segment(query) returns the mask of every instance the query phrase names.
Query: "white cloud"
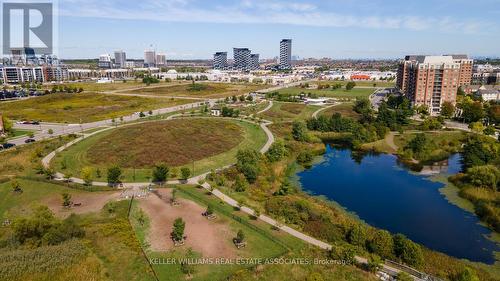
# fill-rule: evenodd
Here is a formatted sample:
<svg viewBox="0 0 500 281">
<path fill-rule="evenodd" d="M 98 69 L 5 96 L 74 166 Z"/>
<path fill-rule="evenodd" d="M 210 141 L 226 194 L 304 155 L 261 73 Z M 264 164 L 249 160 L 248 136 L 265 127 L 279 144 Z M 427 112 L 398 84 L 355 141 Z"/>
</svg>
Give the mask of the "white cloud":
<svg viewBox="0 0 500 281">
<path fill-rule="evenodd" d="M 60 10 L 62 15 L 70 16 L 118 19 L 182 22 L 217 23 L 277 24 L 330 27 L 355 27 L 373 29 L 397 29 L 401 28 L 418 31 L 429 30 L 439 30 L 445 32 L 474 33 L 480 32 L 482 28 L 496 26 L 493 24 L 481 21 L 467 20 L 457 20 L 449 17 L 435 18 L 400 15 L 396 16 L 392 15 L 382 16 L 378 15 L 368 16 L 351 15 L 322 10 L 315 5 L 306 3 L 280 0 L 241 0 L 235 4 L 223 5 L 211 5 L 205 1 L 201 2 L 196 0 L 145 0 L 133 3 L 123 0 L 98 1 L 94 0 L 65 0 Z"/>
</svg>

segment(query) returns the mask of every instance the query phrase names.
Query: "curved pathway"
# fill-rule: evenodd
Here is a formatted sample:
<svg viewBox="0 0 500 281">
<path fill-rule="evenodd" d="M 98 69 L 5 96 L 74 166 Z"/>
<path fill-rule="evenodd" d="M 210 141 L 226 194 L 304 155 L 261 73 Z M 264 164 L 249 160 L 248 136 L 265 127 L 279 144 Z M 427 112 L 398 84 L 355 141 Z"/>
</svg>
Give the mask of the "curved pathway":
<svg viewBox="0 0 500 281">
<path fill-rule="evenodd" d="M 289 227 L 265 215 L 260 215 L 258 219 L 283 231 L 307 243 L 318 247 L 325 250 L 329 250 L 333 247 L 327 243 Z M 42 159 L 43 166 L 47 168 L 50 167 L 50 163 L 57 153 L 62 151 L 80 141 L 84 139 L 107 130 L 114 129 L 110 127 L 83 136 L 68 143 L 54 151 Z M 240 207 L 237 201 L 216 189 L 212 189 L 210 183 L 204 182 L 201 186 L 213 194 L 224 202 L 234 207 Z M 274 137 L 271 131 L 266 127 L 273 123 L 265 120 L 261 125 L 261 127 L 266 133 L 268 140 L 259 152 L 264 153 L 267 151 L 274 141 Z M 205 173 L 191 178 L 186 181 L 175 180 L 166 182 L 168 184 L 198 184 L 206 179 L 206 176 L 210 173 Z M 382 271 L 395 277 L 401 270 L 386 264 L 382 264 Z M 124 183 L 122 188 L 130 189 L 128 188 L 135 189 L 142 186 L 143 187 L 148 186 L 152 183 L 147 183 Z M 240 210 L 250 215 L 255 215 L 255 211 L 245 206 L 241 206 Z M 356 262 L 364 264 L 368 263 L 367 259 L 359 256 L 355 256 Z M 71 181 L 82 184 L 84 183 L 82 179 L 76 178 L 71 178 Z M 96 186 L 107 186 L 107 183 L 99 182 L 93 182 L 92 184 Z M 56 175 L 56 180 L 61 180 L 64 176 L 58 172 Z M 268 110 L 272 107 L 272 101 L 269 107 L 258 113 L 262 113 Z M 414 280 L 421 281 L 425 280 L 413 275 Z M 223 170 L 233 165 L 228 165 L 217 170 Z M 250 122 L 252 121 L 244 120 Z"/>
<path fill-rule="evenodd" d="M 317 118 L 318 114 L 323 111 L 335 106 L 342 104 L 340 103 L 336 103 L 329 105 L 321 108 L 316 111 L 312 114 L 312 118 Z"/>
</svg>

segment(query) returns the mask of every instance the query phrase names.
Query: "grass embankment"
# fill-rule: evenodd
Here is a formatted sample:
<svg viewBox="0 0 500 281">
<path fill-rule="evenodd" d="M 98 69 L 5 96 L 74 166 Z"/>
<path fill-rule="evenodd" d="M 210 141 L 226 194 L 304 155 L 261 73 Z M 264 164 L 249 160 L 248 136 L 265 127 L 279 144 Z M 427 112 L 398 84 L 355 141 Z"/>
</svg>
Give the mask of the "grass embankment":
<svg viewBox="0 0 500 281">
<path fill-rule="evenodd" d="M 79 176 L 82 169 L 87 166 L 93 167 L 95 171 L 100 170 L 101 174 L 95 173 L 94 181 L 106 181 L 106 169 L 111 165 L 116 164 L 123 168 L 123 181 L 133 181 L 142 182 L 149 181 L 151 176 L 151 169 L 155 164 L 163 162 L 172 167 L 187 167 L 192 169 L 194 160 L 194 174 L 199 174 L 234 163 L 236 154 L 239 149 L 250 148 L 260 149 L 267 140 L 266 135 L 258 125 L 240 121 L 210 118 L 195 118 L 153 122 L 127 126 L 99 134 L 78 143 L 59 154 L 53 162 L 53 166 L 59 171 Z"/>
<path fill-rule="evenodd" d="M 342 99 L 347 100 L 352 100 L 362 98 L 368 98 L 374 92 L 375 88 L 355 88 L 349 91 L 344 88 L 334 89 L 324 89 L 320 90 L 316 89 L 311 89 L 296 87 L 292 87 L 284 89 L 278 91 L 280 94 L 293 96 L 297 96 L 302 93 L 306 93 L 306 94 L 310 93 L 319 97 L 325 97 Z"/>
<path fill-rule="evenodd" d="M 46 122 L 72 123 L 89 122 L 114 118 L 129 115 L 135 112 L 167 107 L 184 104 L 193 102 L 189 100 L 175 99 L 149 98 L 129 96 L 108 95 L 91 93 L 68 94 L 62 93 L 57 93 L 13 102 L 0 104 L 0 112 L 11 119 L 18 120 L 38 120 Z"/>
<path fill-rule="evenodd" d="M 142 255 L 139 245 L 127 220 L 128 201 L 110 203 L 101 211 L 97 210 L 93 213 L 75 216 L 76 223 L 84 229 L 86 234 L 83 238 L 76 238 L 57 245 L 6 247 L 7 244 L 0 243 L 0 279 L 5 280 L 111 280 L 154 280 L 146 260 Z M 13 193 L 9 182 L 0 185 L 0 220 L 8 219 L 13 222 L 17 217 L 25 217 L 31 214 L 33 207 L 40 204 L 55 196 L 60 197 L 63 192 L 77 196 L 87 192 L 67 188 L 62 184 L 45 183 L 37 181 L 19 179 L 18 181 L 24 192 L 20 193 Z M 0 232 L 0 241 L 4 242 L 8 240 L 12 232 L 11 227 L 1 227 Z"/>
<path fill-rule="evenodd" d="M 308 105 L 298 103 L 274 102 L 271 109 L 259 115 L 258 116 L 270 121 L 277 122 L 290 122 L 296 120 L 304 120 L 311 117 L 313 113 L 317 110 L 321 108 L 320 106 Z"/>
<path fill-rule="evenodd" d="M 341 103 L 326 109 L 318 114 L 321 116 L 331 117 L 333 114 L 338 113 L 345 117 L 355 118 L 356 119 L 360 117 L 360 115 L 353 110 L 353 106 L 354 104 L 350 102 L 346 102 L 348 103 Z"/>
<path fill-rule="evenodd" d="M 175 86 L 169 85 L 162 87 L 148 87 L 141 89 L 129 91 L 123 91 L 124 94 L 139 94 L 144 95 L 165 96 L 186 97 L 217 98 L 234 96 L 238 96 L 259 90 L 265 88 L 263 85 L 247 84 L 212 83 L 196 83 L 197 87 L 193 87 L 193 84 L 173 85 Z"/>
</svg>

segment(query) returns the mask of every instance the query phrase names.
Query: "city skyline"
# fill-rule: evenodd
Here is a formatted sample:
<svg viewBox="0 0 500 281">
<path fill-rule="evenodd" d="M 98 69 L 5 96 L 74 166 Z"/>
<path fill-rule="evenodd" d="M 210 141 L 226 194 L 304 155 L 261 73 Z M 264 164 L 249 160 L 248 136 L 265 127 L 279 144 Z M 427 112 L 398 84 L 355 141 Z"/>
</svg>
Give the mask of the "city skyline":
<svg viewBox="0 0 500 281">
<path fill-rule="evenodd" d="M 351 1 L 322 3 L 318 1 L 294 1 L 287 4 L 282 1 L 220 1 L 208 4 L 195 0 L 144 1 L 139 7 L 121 0 L 110 1 L 96 5 L 95 1 L 72 0 L 69 4 L 60 2 L 60 18 L 59 57 L 64 58 L 95 58 L 100 54 L 119 49 L 125 50 L 130 58 L 141 58 L 143 51 L 151 45 L 165 51 L 168 59 L 210 59 L 215 52 L 239 46 L 247 47 L 260 54 L 261 58 L 273 58 L 279 55 L 275 48 L 276 41 L 285 38 L 294 38 L 294 56 L 319 58 L 328 57 L 336 59 L 355 58 L 398 58 L 408 54 L 468 53 L 471 57 L 484 56 L 499 56 L 496 47 L 500 42 L 498 16 L 500 12 L 498 0 L 481 0 L 470 3 L 466 1 L 445 1 L 435 4 L 427 0 L 429 6 L 411 2 L 402 4 L 391 0 L 391 5 L 382 5 L 377 1 Z M 136 40 L 127 40 L 131 34 Z M 488 9 L 476 9 L 479 5 Z"/>
</svg>

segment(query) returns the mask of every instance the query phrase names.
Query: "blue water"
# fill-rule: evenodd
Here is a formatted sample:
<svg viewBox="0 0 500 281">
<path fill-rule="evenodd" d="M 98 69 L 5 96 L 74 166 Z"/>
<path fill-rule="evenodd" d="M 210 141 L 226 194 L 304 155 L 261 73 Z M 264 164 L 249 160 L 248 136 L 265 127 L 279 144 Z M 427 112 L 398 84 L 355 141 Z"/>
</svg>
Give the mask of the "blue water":
<svg viewBox="0 0 500 281">
<path fill-rule="evenodd" d="M 395 156 L 386 154 L 365 156 L 359 163 L 349 150 L 327 147 L 324 161 L 298 174 L 303 189 L 315 195 L 323 195 L 353 212 L 370 225 L 388 230 L 393 233 L 402 233 L 414 241 L 422 244 L 431 249 L 439 251 L 458 258 L 465 258 L 472 261 L 477 261 L 491 264 L 495 261 L 493 251 L 500 251 L 500 246 L 484 237 L 492 232 L 480 224 L 478 218 L 474 215 L 448 202 L 438 190 L 444 184 L 430 181 L 427 177 L 410 172 L 398 164 Z M 460 155 L 454 155 L 449 160 L 449 165 L 444 171 L 452 174 L 460 171 Z"/>
</svg>

